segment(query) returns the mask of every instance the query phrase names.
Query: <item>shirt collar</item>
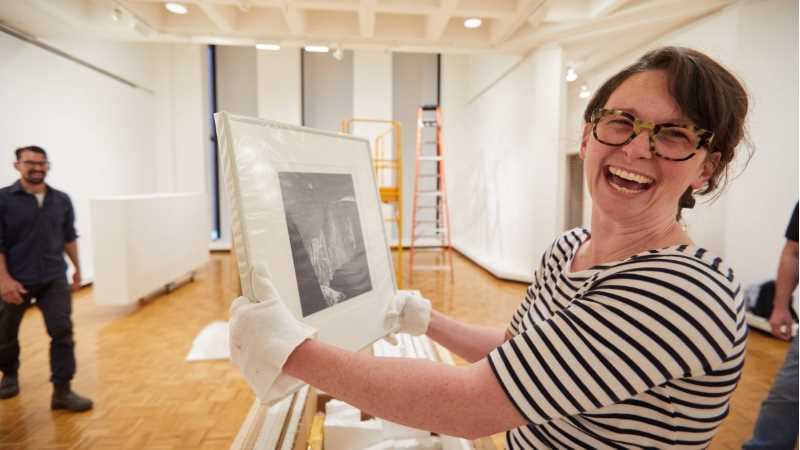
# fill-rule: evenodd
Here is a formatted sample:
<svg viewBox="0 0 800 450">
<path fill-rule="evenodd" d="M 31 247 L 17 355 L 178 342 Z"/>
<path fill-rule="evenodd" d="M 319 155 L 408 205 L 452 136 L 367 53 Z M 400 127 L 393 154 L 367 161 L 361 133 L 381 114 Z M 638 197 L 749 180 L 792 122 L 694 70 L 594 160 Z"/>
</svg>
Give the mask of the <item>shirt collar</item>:
<svg viewBox="0 0 800 450">
<path fill-rule="evenodd" d="M 27 194 L 28 192 L 22 187 L 21 182 L 22 181 L 18 180 L 16 182 L 11 185 L 10 192 L 13 193 L 17 193 L 21 192 Z M 46 188 L 45 193 L 46 193 L 51 189 L 50 186 L 45 183 Z"/>
</svg>

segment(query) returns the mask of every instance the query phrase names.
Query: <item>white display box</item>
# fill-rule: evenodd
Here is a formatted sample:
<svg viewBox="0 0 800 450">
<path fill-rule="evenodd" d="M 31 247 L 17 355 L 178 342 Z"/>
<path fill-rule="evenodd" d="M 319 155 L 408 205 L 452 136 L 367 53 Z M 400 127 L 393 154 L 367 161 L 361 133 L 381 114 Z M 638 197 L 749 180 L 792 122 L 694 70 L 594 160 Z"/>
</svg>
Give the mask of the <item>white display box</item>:
<svg viewBox="0 0 800 450">
<path fill-rule="evenodd" d="M 209 258 L 209 235 L 207 197 L 202 193 L 171 193 L 167 194 L 135 195 L 95 198 L 91 200 L 91 219 L 93 238 L 94 275 L 93 293 L 97 305 L 124 305 L 133 303 L 191 273 L 205 264 Z"/>
</svg>

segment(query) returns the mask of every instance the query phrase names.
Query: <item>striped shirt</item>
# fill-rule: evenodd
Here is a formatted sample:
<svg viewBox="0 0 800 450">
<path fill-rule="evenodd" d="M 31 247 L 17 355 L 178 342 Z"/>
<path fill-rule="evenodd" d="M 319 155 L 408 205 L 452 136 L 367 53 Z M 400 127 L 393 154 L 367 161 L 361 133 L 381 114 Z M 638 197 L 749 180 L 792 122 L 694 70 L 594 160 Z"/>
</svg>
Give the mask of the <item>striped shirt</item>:
<svg viewBox="0 0 800 450">
<path fill-rule="evenodd" d="M 732 270 L 719 258 L 702 248 L 682 245 L 644 252 L 623 260 L 572 273 L 570 269 L 574 253 L 589 236 L 587 229 L 574 229 L 562 234 L 544 254 L 523 302 L 516 312 L 508 328 L 513 338 L 488 354 L 490 365 L 509 398 L 529 424 L 506 432 L 507 449 L 552 449 L 706 448 L 729 410 L 728 403 L 741 374 L 747 332 L 741 290 Z"/>
</svg>

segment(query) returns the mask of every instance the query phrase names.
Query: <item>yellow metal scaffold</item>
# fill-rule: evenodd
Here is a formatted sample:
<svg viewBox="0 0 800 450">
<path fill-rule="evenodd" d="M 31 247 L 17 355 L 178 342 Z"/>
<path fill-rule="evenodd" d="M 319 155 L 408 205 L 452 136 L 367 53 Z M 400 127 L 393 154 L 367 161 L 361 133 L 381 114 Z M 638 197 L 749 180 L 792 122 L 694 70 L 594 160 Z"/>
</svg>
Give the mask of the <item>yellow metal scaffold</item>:
<svg viewBox="0 0 800 450">
<path fill-rule="evenodd" d="M 388 128 L 375 134 L 372 144 L 372 159 L 376 182 L 378 186 L 381 202 L 392 206 L 392 212 L 388 217 L 384 216 L 385 223 L 390 224 L 387 233 L 387 244 L 397 250 L 396 258 L 394 258 L 397 286 L 402 289 L 403 285 L 402 269 L 403 265 L 403 248 L 402 244 L 403 228 L 402 187 L 402 127 L 400 121 L 354 118 L 341 121 L 341 129 L 342 133 L 353 134 L 353 124 L 362 124 L 387 125 Z M 396 232 L 397 245 L 392 246 L 391 239 L 393 228 Z M 390 145 L 386 145 L 386 141 L 390 141 Z"/>
</svg>

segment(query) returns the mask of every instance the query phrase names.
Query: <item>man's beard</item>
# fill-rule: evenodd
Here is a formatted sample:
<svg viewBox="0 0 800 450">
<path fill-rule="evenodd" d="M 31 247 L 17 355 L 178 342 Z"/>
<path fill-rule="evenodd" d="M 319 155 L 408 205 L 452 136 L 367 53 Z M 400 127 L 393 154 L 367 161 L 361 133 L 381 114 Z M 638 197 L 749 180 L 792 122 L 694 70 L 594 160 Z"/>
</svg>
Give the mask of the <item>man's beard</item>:
<svg viewBox="0 0 800 450">
<path fill-rule="evenodd" d="M 38 185 L 44 183 L 45 177 L 46 177 L 44 173 L 40 172 L 38 172 L 35 177 L 31 176 L 34 174 L 29 174 L 26 176 L 24 176 L 25 181 L 31 184 Z"/>
</svg>

